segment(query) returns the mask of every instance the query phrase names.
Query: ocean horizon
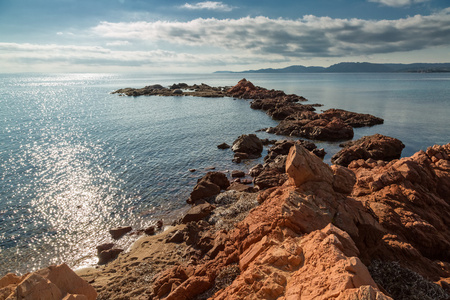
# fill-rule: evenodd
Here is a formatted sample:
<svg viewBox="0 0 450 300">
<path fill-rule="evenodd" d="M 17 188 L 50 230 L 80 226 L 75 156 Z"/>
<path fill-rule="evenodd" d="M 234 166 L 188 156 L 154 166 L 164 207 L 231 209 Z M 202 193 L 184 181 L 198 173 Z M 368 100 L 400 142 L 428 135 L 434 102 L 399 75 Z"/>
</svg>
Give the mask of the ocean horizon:
<svg viewBox="0 0 450 300">
<path fill-rule="evenodd" d="M 64 262 L 75 268 L 96 264 L 96 245 L 111 241 L 108 231 L 111 227 L 129 225 L 136 229 L 145 228 L 160 219 L 170 220 L 183 208 L 196 181 L 212 166 L 218 171 L 247 170 L 263 160 L 257 159 L 241 164 L 232 164 L 233 152 L 216 149 L 217 145 L 225 142 L 230 144 L 241 134 L 256 133 L 259 137 L 279 140 L 288 138 L 255 131 L 278 124 L 262 111 L 250 109 L 250 101 L 227 98 L 165 97 L 156 96 L 122 97 L 110 92 L 125 87 L 138 88 L 155 84 L 167 86 L 177 83 L 198 84 L 203 83 L 213 86 L 233 86 L 244 77 L 256 85 L 299 95 L 308 99 L 307 104 L 324 104 L 317 111 L 335 108 L 371 114 L 384 119 L 385 124 L 355 129 L 354 139 L 378 133 L 400 139 L 405 145 L 402 156 L 409 156 L 432 145 L 450 143 L 448 131 L 450 110 L 450 73 L 422 73 L 270 74 L 142 74 L 79 73 L 75 74 L 0 74 L 0 128 L 1 132 L 0 143 L 0 276 L 10 272 L 21 273 Z M 331 156 L 339 151 L 339 142 L 314 141 L 318 147 L 326 150 L 325 162 L 330 163 Z M 120 241 L 126 249 L 136 237 L 129 237 Z"/>
</svg>

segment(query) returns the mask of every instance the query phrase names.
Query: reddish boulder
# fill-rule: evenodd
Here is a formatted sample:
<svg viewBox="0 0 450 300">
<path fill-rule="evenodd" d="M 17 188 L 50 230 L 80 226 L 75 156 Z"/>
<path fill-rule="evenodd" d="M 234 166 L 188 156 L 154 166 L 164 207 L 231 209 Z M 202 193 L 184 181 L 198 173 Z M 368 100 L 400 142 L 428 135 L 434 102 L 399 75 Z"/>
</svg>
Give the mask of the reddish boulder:
<svg viewBox="0 0 450 300">
<path fill-rule="evenodd" d="M 280 171 L 276 169 L 265 169 L 255 178 L 254 179 L 254 185 L 260 189 L 260 190 L 268 188 L 280 186 L 284 184 L 287 180 L 287 175 L 283 172 Z"/>
<path fill-rule="evenodd" d="M 228 188 L 230 184 L 225 174 L 218 172 L 209 172 L 199 180 L 190 195 L 190 197 L 186 202 L 190 204 L 197 202 L 196 201 L 214 196 L 220 193 L 220 191 Z"/>
<path fill-rule="evenodd" d="M 344 148 L 337 153 L 332 158 L 332 162 L 339 165 L 348 166 L 352 161 L 360 159 L 366 160 L 368 159 L 389 161 L 400 158 L 404 145 L 400 140 L 379 134 L 377 134 L 370 136 L 366 136 L 355 141 L 349 142 L 344 144 Z"/>
<path fill-rule="evenodd" d="M 340 109 L 329 109 L 320 114 L 321 118 L 329 119 L 330 120 L 334 118 L 339 118 L 345 123 L 349 125 L 354 128 L 360 127 L 372 126 L 385 123 L 383 119 L 369 114 L 364 114 L 352 112 Z"/>
</svg>

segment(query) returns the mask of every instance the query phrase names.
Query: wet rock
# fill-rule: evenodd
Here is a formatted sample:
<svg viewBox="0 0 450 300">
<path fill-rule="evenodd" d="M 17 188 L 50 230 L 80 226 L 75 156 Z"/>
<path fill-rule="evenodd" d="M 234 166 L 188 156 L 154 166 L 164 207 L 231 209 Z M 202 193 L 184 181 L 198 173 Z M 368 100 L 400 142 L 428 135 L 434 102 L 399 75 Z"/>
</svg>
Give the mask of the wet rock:
<svg viewBox="0 0 450 300">
<path fill-rule="evenodd" d="M 148 228 L 144 229 L 144 233 L 148 235 L 154 235 L 156 231 L 155 226 L 149 226 L 151 227 L 146 227 Z"/>
<path fill-rule="evenodd" d="M 132 230 L 132 227 L 128 226 L 123 226 L 121 227 L 111 228 L 109 231 L 113 239 L 119 239 L 124 235 Z"/>
<path fill-rule="evenodd" d="M 404 145 L 400 140 L 379 134 L 364 137 L 355 141 L 350 142 L 343 144 L 344 148 L 337 153 L 332 158 L 332 162 L 339 165 L 348 166 L 352 161 L 360 159 L 366 160 L 368 159 L 389 161 L 400 158 Z"/>
<path fill-rule="evenodd" d="M 103 251 L 112 249 L 115 245 L 114 243 L 106 243 L 102 244 L 96 247 L 97 251 L 97 254 L 99 254 Z"/>
<path fill-rule="evenodd" d="M 238 139 L 233 142 L 232 149 L 235 152 L 240 153 L 240 152 L 260 157 L 263 147 L 261 140 L 254 134 L 250 134 L 248 135 L 241 135 Z"/>
<path fill-rule="evenodd" d="M 244 177 L 246 176 L 245 172 L 237 170 L 233 170 L 235 171 L 232 171 L 231 175 L 233 178 L 237 178 Z"/>
<path fill-rule="evenodd" d="M 249 170 L 249 175 L 253 177 L 255 177 L 259 175 L 264 169 L 263 165 L 262 164 L 258 164 L 256 165 Z"/>
<path fill-rule="evenodd" d="M 104 250 L 99 253 L 98 256 L 99 259 L 98 263 L 99 265 L 103 265 L 108 263 L 116 259 L 120 253 L 121 253 L 125 250 L 121 249 L 114 248 L 112 249 Z"/>
<path fill-rule="evenodd" d="M 231 146 L 225 143 L 223 143 L 219 145 L 216 147 L 219 149 L 227 149 L 231 147 Z"/>
</svg>

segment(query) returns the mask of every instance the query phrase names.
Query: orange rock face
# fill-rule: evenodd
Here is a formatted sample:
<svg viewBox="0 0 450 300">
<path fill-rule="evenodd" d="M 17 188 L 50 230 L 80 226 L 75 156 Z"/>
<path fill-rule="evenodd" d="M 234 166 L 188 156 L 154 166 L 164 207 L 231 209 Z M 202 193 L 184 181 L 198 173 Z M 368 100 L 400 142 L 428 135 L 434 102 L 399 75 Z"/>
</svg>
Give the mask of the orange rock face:
<svg viewBox="0 0 450 300">
<path fill-rule="evenodd" d="M 92 286 L 78 276 L 65 264 L 62 264 L 57 266 L 51 266 L 20 277 L 13 274 L 8 274 L 0 280 L 0 299 L 46 299 L 50 300 L 70 299 L 78 299 L 95 300 L 97 297 L 97 293 Z"/>
<path fill-rule="evenodd" d="M 353 161 L 349 167 L 356 175 L 357 180 L 352 195 L 373 211 L 380 223 L 386 231 L 374 255 L 385 260 L 399 261 L 409 268 L 435 281 L 445 277 L 449 283 L 450 269 L 448 264 L 450 257 L 450 144 L 442 146 L 435 146 L 430 148 L 425 152 L 421 150 L 411 157 L 393 161 L 387 164 L 371 161 Z"/>
</svg>

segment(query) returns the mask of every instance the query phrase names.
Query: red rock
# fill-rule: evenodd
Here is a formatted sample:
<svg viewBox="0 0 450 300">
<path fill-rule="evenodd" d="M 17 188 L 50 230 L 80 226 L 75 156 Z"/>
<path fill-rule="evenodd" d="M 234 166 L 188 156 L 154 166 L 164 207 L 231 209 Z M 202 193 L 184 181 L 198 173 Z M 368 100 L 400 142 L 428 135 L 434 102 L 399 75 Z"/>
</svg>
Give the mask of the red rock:
<svg viewBox="0 0 450 300">
<path fill-rule="evenodd" d="M 195 222 L 200 220 L 210 215 L 210 214 L 215 208 L 216 207 L 206 202 L 202 204 L 196 205 L 190 208 L 186 214 L 182 217 L 181 222 L 181 223 L 185 224 L 189 222 Z"/>
<path fill-rule="evenodd" d="M 328 165 L 324 164 L 322 160 L 316 156 L 312 154 L 299 144 L 295 144 L 291 149 L 287 158 L 286 163 L 286 172 L 289 176 L 290 183 L 298 187 L 309 181 L 318 182 L 324 182 L 332 184 L 333 180 L 333 173 L 331 169 Z"/>
<path fill-rule="evenodd" d="M 260 189 L 260 190 L 268 188 L 277 186 L 281 186 L 287 179 L 287 177 L 285 173 L 275 169 L 265 169 L 255 178 L 254 179 L 254 185 Z"/>
<path fill-rule="evenodd" d="M 405 146 L 400 140 L 378 134 L 367 136 L 357 140 L 344 144 L 344 148 L 332 157 L 332 163 L 347 166 L 353 161 L 361 159 L 365 160 L 369 159 L 389 161 L 400 158 L 402 150 Z"/>
<path fill-rule="evenodd" d="M 44 299 L 53 300 L 51 299 L 60 300 L 63 296 L 63 295 L 58 287 L 53 283 L 49 280 L 38 274 L 32 273 L 25 278 L 22 282 L 18 284 L 16 289 L 14 298 L 19 299 Z"/>
<path fill-rule="evenodd" d="M 218 172 L 209 172 L 199 180 L 197 184 L 194 188 L 190 195 L 190 198 L 186 201 L 191 204 L 199 200 L 211 197 L 219 194 L 221 189 L 226 189 L 230 184 L 225 174 Z"/>
<path fill-rule="evenodd" d="M 334 118 L 339 118 L 349 125 L 353 127 L 360 127 L 371 126 L 384 123 L 384 120 L 369 114 L 364 114 L 347 111 L 340 109 L 329 109 L 320 114 L 321 118 L 322 117 L 330 120 Z"/>
<path fill-rule="evenodd" d="M 405 266 L 434 281 L 450 277 L 450 267 L 443 268 L 435 260 L 450 261 L 450 230 L 448 224 L 450 217 L 450 170 L 449 165 L 450 144 L 442 146 L 436 146 L 429 148 L 426 152 L 420 151 L 410 157 L 390 162 L 384 166 L 362 167 L 354 164 L 352 169 L 356 175 L 357 181 L 352 194 L 360 201 L 370 208 L 377 217 L 380 223 L 388 232 L 384 239 L 384 243 L 380 250 L 384 258 L 389 257 L 394 261 L 399 261 Z"/>
</svg>

